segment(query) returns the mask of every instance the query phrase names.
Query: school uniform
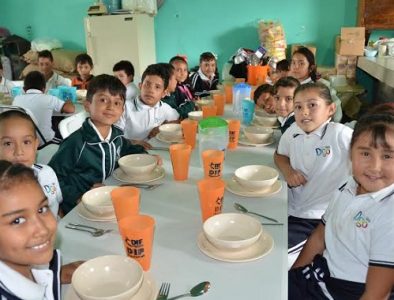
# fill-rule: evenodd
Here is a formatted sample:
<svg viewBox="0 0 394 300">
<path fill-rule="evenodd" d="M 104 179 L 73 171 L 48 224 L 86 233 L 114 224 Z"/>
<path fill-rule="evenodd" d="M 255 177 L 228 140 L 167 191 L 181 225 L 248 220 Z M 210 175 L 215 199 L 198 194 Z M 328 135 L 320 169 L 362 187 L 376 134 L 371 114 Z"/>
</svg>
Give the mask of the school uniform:
<svg viewBox="0 0 394 300">
<path fill-rule="evenodd" d="M 11 91 L 13 87 L 15 87 L 14 83 L 11 81 L 7 79 L 3 76 L 1 77 L 0 86 L 0 93 L 9 94 L 11 94 Z"/>
<path fill-rule="evenodd" d="M 71 80 L 68 79 L 62 76 L 55 72 L 54 71 L 52 75 L 46 82 L 46 87 L 45 91 L 47 92 L 49 89 L 56 88 L 59 86 L 70 86 Z"/>
<path fill-rule="evenodd" d="M 60 271 L 61 267 L 60 252 L 59 250 L 54 250 L 54 254 L 51 261 L 48 266 L 32 267 L 32 272 L 35 282 L 30 280 L 21 274 L 7 266 L 7 265 L 0 260 L 0 300 L 61 300 L 61 292 Z"/>
<path fill-rule="evenodd" d="M 135 98 L 139 95 L 139 90 L 137 86 L 136 86 L 134 82 L 131 82 L 126 85 L 126 100 L 132 101 Z"/>
<path fill-rule="evenodd" d="M 179 104 L 177 104 L 176 94 L 172 92 L 172 94 L 165 96 L 162 100 L 162 101 L 170 106 L 178 112 L 181 119 L 184 119 L 188 117 L 188 113 L 195 110 L 196 108 L 194 102 L 191 100 L 187 100 Z"/>
<path fill-rule="evenodd" d="M 73 77 L 73 78 L 71 82 L 71 86 L 76 87 L 78 91 L 79 90 L 87 90 L 90 82 L 94 77 L 95 76 L 91 75 L 85 80 L 84 80 L 79 76 Z"/>
<path fill-rule="evenodd" d="M 376 266 L 386 268 L 394 268 L 394 220 L 393 216 L 394 206 L 394 184 L 374 193 L 356 195 L 358 185 L 351 176 L 346 185 L 332 194 L 332 200 L 330 204 L 322 218 L 322 222 L 325 226 L 325 248 L 322 258 L 315 259 L 311 265 L 290 271 L 289 275 L 289 296 L 293 290 L 297 294 L 303 295 L 302 299 L 307 299 L 306 297 L 310 292 L 307 287 L 316 276 L 306 276 L 311 269 L 316 273 L 324 273 L 317 277 L 318 281 L 317 287 L 330 299 L 359 299 L 364 291 L 367 274 L 369 266 Z M 299 273 L 298 277 L 290 274 L 291 273 Z M 390 299 L 394 299 L 394 293 L 392 293 Z M 301 299 L 295 297 L 290 299 Z M 303 287 L 301 291 L 298 290 Z"/>
<path fill-rule="evenodd" d="M 49 207 L 55 217 L 58 215 L 59 205 L 62 201 L 62 194 L 57 177 L 55 173 L 52 168 L 46 165 L 38 164 L 33 164 L 32 168 L 47 198 L 49 203 Z"/>
<path fill-rule="evenodd" d="M 173 121 L 179 119 L 179 113 L 167 104 L 161 101 L 152 107 L 142 102 L 139 96 L 131 101 L 125 101 L 125 108 L 121 118 L 116 124 L 119 127 L 124 130 L 124 134 L 127 139 L 138 140 L 143 140 L 147 138 L 151 130 L 156 127 L 159 126 L 166 121 Z"/>
<path fill-rule="evenodd" d="M 310 233 L 317 225 L 328 204 L 331 199 L 331 192 L 337 189 L 345 183 L 350 173 L 349 148 L 352 134 L 352 130 L 344 125 L 327 121 L 313 132 L 308 134 L 303 131 L 295 122 L 285 131 L 281 138 L 278 146 L 277 153 L 289 157 L 292 168 L 301 172 L 308 182 L 304 185 L 296 187 L 288 188 L 288 211 L 289 217 L 288 224 L 289 253 L 294 252 L 299 252 Z"/>
<path fill-rule="evenodd" d="M 193 94 L 190 88 L 189 84 L 183 83 L 177 83 L 176 89 L 174 93 L 175 95 L 175 101 L 177 106 L 179 106 L 184 103 L 188 101 L 192 101 L 194 98 Z"/>
<path fill-rule="evenodd" d="M 48 165 L 53 168 L 58 178 L 64 200 L 60 206 L 66 215 L 72 208 L 76 206 L 78 199 L 96 183 L 102 183 L 109 177 L 117 166 L 117 162 L 120 157 L 128 154 L 141 153 L 145 153 L 144 147 L 137 145 L 133 145 L 125 139 L 122 130 L 113 125 L 107 137 L 102 137 L 98 130 L 88 117 L 82 125 L 82 127 L 73 133 L 61 143 L 59 149 L 52 158 Z"/>
<path fill-rule="evenodd" d="M 282 117 L 278 116 L 278 120 L 280 124 L 280 130 L 282 134 L 295 122 L 295 119 L 294 112 L 292 112 L 286 117 Z"/>
<path fill-rule="evenodd" d="M 22 95 L 16 96 L 13 102 L 13 105 L 23 107 L 21 108 L 27 109 L 33 114 L 34 118 L 38 123 L 36 124 L 43 135 L 46 141 L 51 141 L 55 137 L 55 133 L 52 129 L 52 119 L 53 111 L 61 112 L 63 106 L 65 102 L 54 96 L 45 94 L 41 91 L 36 89 L 30 89 L 26 91 L 26 94 Z"/>
<path fill-rule="evenodd" d="M 203 97 L 208 96 L 210 95 L 209 91 L 211 90 L 215 90 L 217 89 L 218 79 L 216 75 L 211 79 L 209 78 L 204 74 L 203 73 L 199 67 L 199 70 L 191 75 L 190 78 L 191 86 L 193 90 L 196 97 Z"/>
</svg>

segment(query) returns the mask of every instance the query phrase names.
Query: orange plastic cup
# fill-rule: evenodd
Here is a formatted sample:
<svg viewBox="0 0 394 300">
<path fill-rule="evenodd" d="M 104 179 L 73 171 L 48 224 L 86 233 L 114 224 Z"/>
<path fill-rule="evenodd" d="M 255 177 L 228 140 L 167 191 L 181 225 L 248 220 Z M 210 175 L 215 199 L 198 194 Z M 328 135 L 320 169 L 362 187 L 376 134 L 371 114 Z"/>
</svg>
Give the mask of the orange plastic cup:
<svg viewBox="0 0 394 300">
<path fill-rule="evenodd" d="M 193 150 L 195 148 L 196 138 L 197 129 L 198 125 L 198 121 L 194 120 L 186 119 L 182 121 L 181 120 L 181 124 L 183 132 L 184 139 L 186 144 L 190 145 Z"/>
<path fill-rule="evenodd" d="M 212 116 L 216 116 L 217 108 L 217 106 L 215 105 L 204 105 L 203 107 L 202 105 L 203 117 L 204 118 Z"/>
<path fill-rule="evenodd" d="M 186 144 L 174 144 L 169 146 L 169 148 L 172 165 L 173 171 L 173 176 L 175 180 L 179 180 L 180 181 L 188 179 L 189 164 L 190 160 L 191 152 L 191 146 Z"/>
<path fill-rule="evenodd" d="M 233 100 L 233 86 L 231 85 L 224 85 L 225 96 L 225 100 L 227 104 L 231 104 Z"/>
<path fill-rule="evenodd" d="M 234 119 L 230 120 L 228 120 L 229 140 L 229 142 L 227 148 L 230 149 L 234 149 L 237 147 L 238 143 L 239 136 L 240 132 L 240 120 Z"/>
<path fill-rule="evenodd" d="M 210 217 L 217 214 L 220 214 L 222 210 L 222 205 L 224 193 L 225 183 L 222 179 L 205 179 L 198 181 L 197 185 L 198 185 L 200 204 L 202 216 L 202 220 L 203 222 Z"/>
<path fill-rule="evenodd" d="M 120 187 L 112 190 L 111 193 L 112 202 L 114 207 L 115 214 L 118 222 L 122 219 L 130 216 L 137 215 L 139 212 L 140 190 L 134 187 Z"/>
<path fill-rule="evenodd" d="M 215 105 L 217 108 L 216 115 L 222 115 L 224 114 L 225 96 L 223 93 L 215 93 L 217 94 L 213 94 L 213 98 Z"/>
<path fill-rule="evenodd" d="M 201 153 L 202 157 L 204 172 L 204 177 L 207 178 L 221 178 L 223 169 L 224 157 L 224 152 L 220 150 L 206 150 Z"/>
<path fill-rule="evenodd" d="M 263 66 L 257 65 L 259 66 L 248 65 L 247 68 L 247 83 L 249 83 L 251 85 L 259 85 L 265 83 L 268 70 L 268 66 Z"/>
<path fill-rule="evenodd" d="M 138 261 L 144 271 L 148 271 L 150 267 L 151 261 L 154 232 L 155 220 L 151 217 L 147 215 L 138 215 L 122 218 L 118 223 L 119 230 L 120 232 L 125 249 L 127 255 L 132 258 Z"/>
</svg>

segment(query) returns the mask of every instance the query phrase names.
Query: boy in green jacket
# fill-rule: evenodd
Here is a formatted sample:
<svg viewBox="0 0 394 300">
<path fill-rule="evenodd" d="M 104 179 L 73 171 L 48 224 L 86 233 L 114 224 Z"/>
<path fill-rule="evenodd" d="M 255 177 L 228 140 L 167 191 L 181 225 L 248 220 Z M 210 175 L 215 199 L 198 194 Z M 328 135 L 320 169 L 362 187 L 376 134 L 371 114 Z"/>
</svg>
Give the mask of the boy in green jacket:
<svg viewBox="0 0 394 300">
<path fill-rule="evenodd" d="M 122 115 L 124 108 L 126 89 L 119 79 L 109 75 L 104 74 L 93 78 L 89 85 L 85 103 L 85 108 L 90 114 L 90 118 L 87 118 L 80 129 L 76 131 L 63 141 L 55 154 L 49 163 L 58 177 L 63 196 L 63 201 L 60 207 L 65 215 L 75 207 L 83 194 L 91 188 L 102 184 L 105 179 L 109 177 L 117 166 L 117 162 L 119 158 L 125 155 L 145 152 L 142 146 L 136 145 L 132 145 L 123 135 L 123 131 L 117 127 L 113 125 Z"/>
</svg>

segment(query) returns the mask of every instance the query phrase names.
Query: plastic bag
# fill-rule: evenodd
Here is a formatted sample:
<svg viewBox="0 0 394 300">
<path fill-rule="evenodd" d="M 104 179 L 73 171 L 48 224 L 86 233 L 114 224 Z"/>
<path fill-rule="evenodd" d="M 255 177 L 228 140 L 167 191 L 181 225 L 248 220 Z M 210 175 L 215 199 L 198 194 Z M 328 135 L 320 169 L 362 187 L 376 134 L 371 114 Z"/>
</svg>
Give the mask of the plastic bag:
<svg viewBox="0 0 394 300">
<path fill-rule="evenodd" d="M 286 48 L 287 46 L 283 27 L 280 22 L 268 20 L 268 21 L 261 20 L 259 23 L 259 37 L 262 44 L 267 50 L 267 55 L 271 57 L 277 57 L 278 61 L 286 58 Z"/>
<path fill-rule="evenodd" d="M 62 43 L 58 40 L 53 38 L 37 38 L 39 39 L 34 39 L 31 43 L 31 49 L 34 51 L 40 51 L 47 50 L 51 51 L 53 49 L 61 48 L 63 47 Z"/>
</svg>

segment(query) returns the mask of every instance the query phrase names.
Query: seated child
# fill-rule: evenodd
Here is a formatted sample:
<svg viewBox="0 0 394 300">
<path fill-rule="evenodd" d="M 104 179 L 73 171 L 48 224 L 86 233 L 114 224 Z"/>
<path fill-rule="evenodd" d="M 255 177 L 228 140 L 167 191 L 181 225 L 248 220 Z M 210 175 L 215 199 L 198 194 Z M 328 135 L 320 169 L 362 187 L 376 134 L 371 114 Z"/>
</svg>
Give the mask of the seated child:
<svg viewBox="0 0 394 300">
<path fill-rule="evenodd" d="M 45 91 L 47 91 L 52 88 L 56 88 L 63 85 L 68 86 L 70 85 L 70 81 L 57 73 L 53 71 L 53 64 L 54 60 L 51 52 L 47 50 L 43 50 L 43 51 L 38 52 L 38 66 L 39 70 L 44 76 L 46 83 Z"/>
<path fill-rule="evenodd" d="M 351 142 L 350 156 L 352 164 L 353 176 L 348 178 L 347 183 L 329 194 L 330 203 L 318 226 L 309 238 L 298 258 L 289 272 L 289 299 L 344 299 L 348 300 L 363 299 L 394 299 L 394 180 L 394 116 L 393 111 L 369 113 L 359 119 L 355 127 Z"/>
<path fill-rule="evenodd" d="M 177 81 L 174 68 L 171 64 L 163 63 L 162 64 L 167 70 L 169 79 L 169 83 L 167 89 L 167 94 L 162 100 L 163 102 L 168 104 L 169 105 L 179 113 L 181 119 L 184 119 L 188 117 L 188 113 L 195 110 L 195 106 L 193 101 L 191 100 L 186 100 L 180 103 L 178 103 L 176 99 Z"/>
<path fill-rule="evenodd" d="M 54 170 L 58 178 L 64 199 L 60 206 L 65 214 L 75 207 L 81 196 L 95 185 L 103 183 L 105 179 L 109 177 L 117 166 L 117 160 L 122 156 L 129 154 L 145 152 L 142 147 L 132 145 L 125 139 L 121 130 L 113 125 L 118 121 L 122 114 L 124 109 L 126 88 L 118 79 L 113 76 L 103 74 L 93 78 L 89 85 L 85 103 L 85 108 L 90 114 L 90 118 L 86 119 L 81 128 L 74 132 L 61 143 L 59 148 L 52 158 L 49 164 Z"/>
<path fill-rule="evenodd" d="M 36 176 L 48 200 L 49 206 L 54 215 L 57 216 L 59 209 L 59 205 L 62 201 L 62 195 L 56 175 L 50 166 L 35 163 L 39 141 L 36 134 L 35 125 L 33 121 L 29 115 L 23 112 L 16 110 L 9 110 L 0 114 L 0 160 L 6 160 L 13 163 L 19 163 L 24 165 L 33 169 Z"/>
<path fill-rule="evenodd" d="M 0 298 L 17 300 L 32 299 L 48 299 L 61 300 L 61 284 L 70 283 L 72 274 L 82 262 L 77 262 L 62 266 L 60 252 L 54 249 L 56 234 L 57 222 L 48 207 L 48 201 L 35 177 L 33 170 L 21 164 L 14 164 L 0 160 L 0 232 Z"/>
<path fill-rule="evenodd" d="M 290 64 L 288 60 L 287 59 L 283 59 L 276 64 L 276 70 L 275 68 L 274 72 L 270 73 L 270 77 L 269 77 L 273 85 L 274 84 L 281 78 L 289 76 L 290 68 Z"/>
<path fill-rule="evenodd" d="M 155 136 L 158 132 L 158 127 L 165 122 L 176 121 L 179 119 L 179 113 L 167 104 L 162 102 L 161 100 L 166 94 L 169 82 L 169 75 L 166 67 L 162 64 L 152 64 L 147 67 L 142 76 L 142 81 L 140 85 L 140 95 L 131 101 L 126 101 L 125 110 L 121 118 L 117 124 L 124 132 L 127 139 L 138 141 L 142 141 Z"/>
<path fill-rule="evenodd" d="M 309 83 L 298 87 L 294 93 L 294 102 L 295 122 L 285 131 L 280 140 L 274 159 L 275 163 L 284 176 L 288 186 L 288 237 L 289 261 L 298 254 L 306 240 L 315 227 L 320 223 L 320 219 L 331 199 L 331 192 L 337 189 L 345 183 L 350 173 L 348 153 L 352 130 L 342 124 L 330 122 L 331 118 L 335 111 L 335 105 L 332 101 L 329 89 L 321 83 Z"/>
<path fill-rule="evenodd" d="M 213 53 L 209 52 L 205 52 L 200 55 L 200 59 L 199 68 L 197 72 L 193 73 L 190 77 L 191 86 L 194 92 L 195 97 L 202 97 L 209 96 L 209 91 L 217 89 L 218 80 L 217 71 L 216 58 Z"/>
<path fill-rule="evenodd" d="M 53 111 L 68 113 L 72 113 L 76 110 L 73 104 L 70 100 L 65 102 L 54 96 L 50 95 L 44 94 L 45 88 L 45 78 L 39 71 L 29 72 L 24 80 L 24 86 L 25 94 L 17 96 L 13 101 L 13 105 L 19 106 L 32 112 L 34 119 L 38 122 L 37 125 L 44 137 L 46 142 L 53 140 L 55 136 L 55 132 L 52 128 L 52 119 Z"/>
<path fill-rule="evenodd" d="M 122 60 L 115 64 L 113 68 L 114 76 L 116 77 L 125 85 L 126 89 L 126 101 L 134 99 L 139 93 L 138 87 L 137 87 L 133 81 L 134 79 L 135 72 L 134 67 L 130 61 Z"/>
<path fill-rule="evenodd" d="M 294 104 L 293 102 L 294 92 L 300 84 L 298 80 L 293 77 L 289 77 L 280 78 L 276 83 L 274 87 L 274 93 L 275 111 L 278 116 L 278 119 L 280 123 L 280 128 L 282 135 L 286 131 L 295 120 L 294 113 Z"/>
<path fill-rule="evenodd" d="M 14 85 L 11 80 L 6 79 L 3 75 L 3 67 L 0 59 L 0 93 L 7 94 L 11 94 L 11 91 L 14 86 Z"/>
<path fill-rule="evenodd" d="M 178 56 L 174 56 L 176 57 L 171 58 L 169 63 L 174 67 L 175 71 L 175 75 L 177 82 L 177 84 L 175 92 L 175 96 L 176 104 L 179 105 L 183 103 L 189 101 L 193 101 L 194 97 L 188 81 L 189 77 L 188 66 L 187 62 L 184 57 Z"/>
<path fill-rule="evenodd" d="M 93 77 L 92 73 L 91 72 L 93 68 L 93 63 L 92 59 L 88 54 L 84 53 L 79 55 L 75 58 L 75 63 L 76 69 L 79 75 L 79 76 L 74 77 L 72 80 L 71 85 L 77 88 L 78 89 L 87 89 L 90 82 Z"/>
<path fill-rule="evenodd" d="M 274 87 L 268 84 L 263 84 L 256 88 L 254 92 L 253 96 L 255 104 L 256 104 L 256 108 L 264 109 L 267 113 L 271 114 L 275 113 L 275 102 L 273 97 L 274 95 Z"/>
</svg>

